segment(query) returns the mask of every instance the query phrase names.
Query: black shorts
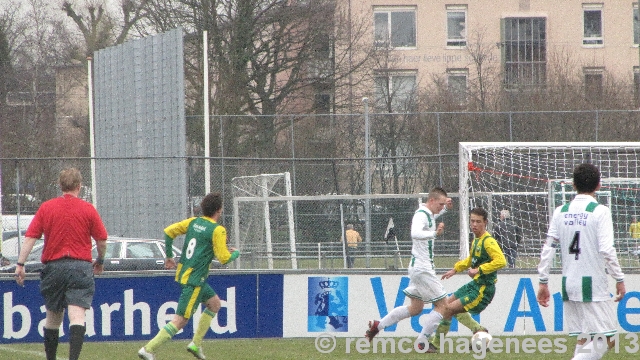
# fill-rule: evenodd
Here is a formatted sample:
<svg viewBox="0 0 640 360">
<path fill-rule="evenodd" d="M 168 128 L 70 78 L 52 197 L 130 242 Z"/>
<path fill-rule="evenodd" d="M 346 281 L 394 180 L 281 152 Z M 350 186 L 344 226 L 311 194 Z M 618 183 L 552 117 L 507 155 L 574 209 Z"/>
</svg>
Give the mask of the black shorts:
<svg viewBox="0 0 640 360">
<path fill-rule="evenodd" d="M 44 299 L 46 309 L 55 312 L 61 312 L 69 305 L 75 305 L 86 309 L 90 308 L 95 290 L 95 287 L 92 263 L 80 260 L 65 258 L 46 263 L 41 273 L 40 292 Z"/>
</svg>

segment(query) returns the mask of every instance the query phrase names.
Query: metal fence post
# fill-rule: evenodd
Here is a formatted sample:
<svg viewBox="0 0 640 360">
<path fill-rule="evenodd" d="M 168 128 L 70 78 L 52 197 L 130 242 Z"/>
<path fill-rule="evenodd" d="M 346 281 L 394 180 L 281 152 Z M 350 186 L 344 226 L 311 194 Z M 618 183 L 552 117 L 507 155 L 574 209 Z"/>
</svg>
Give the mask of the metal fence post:
<svg viewBox="0 0 640 360">
<path fill-rule="evenodd" d="M 362 100 L 364 104 L 365 132 L 365 193 L 367 196 L 371 194 L 370 157 L 369 148 L 369 130 L 370 126 L 369 121 L 368 97 L 364 97 Z M 365 244 L 366 252 L 365 263 L 366 268 L 370 268 L 371 256 L 371 231 L 370 214 L 371 200 L 368 196 L 365 200 Z"/>
<path fill-rule="evenodd" d="M 513 128 L 512 121 L 513 123 L 512 117 L 512 113 L 510 110 L 509 115 L 509 141 L 512 142 L 513 140 Z"/>
<path fill-rule="evenodd" d="M 599 121 L 599 112 L 597 109 L 595 112 L 595 140 L 597 143 L 598 139 L 598 135 Z"/>
<path fill-rule="evenodd" d="M 437 119 L 437 131 L 438 151 L 439 171 L 439 185 L 442 186 L 443 184 L 443 178 L 442 174 L 443 174 L 442 162 L 441 143 L 440 122 L 440 113 L 436 113 Z"/>
</svg>

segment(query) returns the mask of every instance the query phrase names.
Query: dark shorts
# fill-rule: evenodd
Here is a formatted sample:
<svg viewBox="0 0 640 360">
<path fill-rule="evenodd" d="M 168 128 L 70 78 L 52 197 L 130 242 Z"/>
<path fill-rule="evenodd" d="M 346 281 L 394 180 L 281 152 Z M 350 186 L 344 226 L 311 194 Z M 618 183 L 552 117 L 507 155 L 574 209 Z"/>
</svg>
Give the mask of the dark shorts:
<svg viewBox="0 0 640 360">
<path fill-rule="evenodd" d="M 202 286 L 198 286 L 182 285 L 182 291 L 179 299 L 178 306 L 175 313 L 187 319 L 190 319 L 192 315 L 200 304 L 217 295 L 210 285 L 205 282 Z"/>
<path fill-rule="evenodd" d="M 90 308 L 95 290 L 95 287 L 92 263 L 85 261 L 65 258 L 49 262 L 43 268 L 40 275 L 41 280 L 40 287 L 40 291 L 44 299 L 46 309 L 55 312 L 61 312 L 69 305 L 75 305 L 86 309 Z"/>
<path fill-rule="evenodd" d="M 495 285 L 492 284 L 488 285 L 480 285 L 474 281 L 470 281 L 470 282 L 462 286 L 454 293 L 455 297 L 460 300 L 466 311 L 472 314 L 477 314 L 483 311 L 491 302 L 495 293 Z"/>
</svg>

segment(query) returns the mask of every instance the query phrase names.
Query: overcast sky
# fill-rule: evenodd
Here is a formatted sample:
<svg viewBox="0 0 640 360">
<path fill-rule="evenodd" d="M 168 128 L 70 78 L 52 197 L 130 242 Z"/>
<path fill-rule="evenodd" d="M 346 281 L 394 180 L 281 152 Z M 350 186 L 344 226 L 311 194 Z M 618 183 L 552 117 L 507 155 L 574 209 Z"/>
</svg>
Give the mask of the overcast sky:
<svg viewBox="0 0 640 360">
<path fill-rule="evenodd" d="M 109 10 L 110 11 L 116 11 L 121 3 L 121 0 L 70 0 L 76 7 L 81 6 L 88 3 L 104 3 Z M 13 4 L 19 4 L 22 6 L 27 6 L 31 0 L 0 0 L 0 10 L 6 6 L 10 6 Z M 45 0 L 44 2 L 48 4 L 53 9 L 60 9 L 62 4 L 65 0 Z"/>
</svg>

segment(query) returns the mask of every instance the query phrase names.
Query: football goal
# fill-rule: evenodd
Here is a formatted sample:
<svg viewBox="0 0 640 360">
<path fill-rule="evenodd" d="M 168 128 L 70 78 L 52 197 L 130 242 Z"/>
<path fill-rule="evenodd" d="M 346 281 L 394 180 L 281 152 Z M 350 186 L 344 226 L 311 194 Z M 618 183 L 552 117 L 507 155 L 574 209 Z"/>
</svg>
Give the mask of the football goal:
<svg viewBox="0 0 640 360">
<path fill-rule="evenodd" d="M 289 172 L 274 174 L 263 174 L 251 176 L 242 176 L 232 178 L 234 219 L 234 234 L 237 248 L 241 249 L 249 254 L 266 254 L 268 269 L 274 269 L 274 257 L 273 244 L 272 221 L 269 201 L 275 197 L 291 197 L 291 181 Z M 288 235 L 282 238 L 289 238 L 289 256 L 292 269 L 297 269 L 296 245 L 293 215 L 293 204 L 290 200 L 284 202 L 286 217 L 277 219 L 276 229 L 284 228 Z M 245 259 L 238 259 L 238 267 L 240 263 Z"/>
<path fill-rule="evenodd" d="M 633 239 L 628 230 L 633 218 L 640 217 L 640 143 L 459 143 L 459 178 L 460 214 L 468 214 L 473 207 L 481 206 L 489 211 L 489 230 L 498 221 L 501 210 L 509 210 L 511 221 L 520 229 L 516 267 L 533 268 L 537 266 L 540 249 L 545 241 L 549 219 L 555 208 L 571 200 L 575 195 L 571 181 L 573 168 L 580 163 L 588 162 L 598 166 L 602 174 L 601 189 L 596 195 L 598 202 L 609 207 L 612 212 L 615 234 L 615 242 L 622 265 L 638 267 L 636 255 L 640 239 Z M 469 245 L 469 234 L 461 230 L 470 228 L 468 216 L 460 216 L 460 257 L 468 257 Z M 516 234 L 507 234 L 515 239 Z"/>
</svg>

